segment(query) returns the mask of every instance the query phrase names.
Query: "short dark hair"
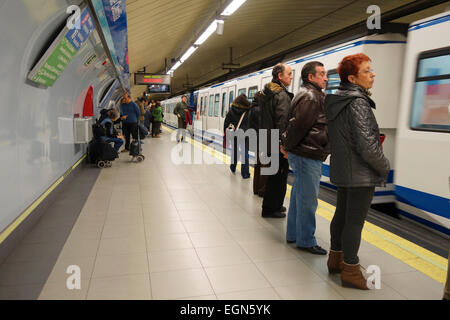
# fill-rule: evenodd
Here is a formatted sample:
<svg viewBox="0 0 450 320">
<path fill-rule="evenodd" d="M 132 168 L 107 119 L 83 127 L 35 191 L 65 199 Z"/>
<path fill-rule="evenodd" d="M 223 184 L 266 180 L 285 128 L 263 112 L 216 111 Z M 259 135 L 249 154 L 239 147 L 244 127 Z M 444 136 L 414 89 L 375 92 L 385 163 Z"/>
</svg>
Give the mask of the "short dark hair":
<svg viewBox="0 0 450 320">
<path fill-rule="evenodd" d="M 311 61 L 313 62 L 309 62 L 303 66 L 301 73 L 301 75 L 303 82 L 309 81 L 308 80 L 308 75 L 310 74 L 315 75 L 316 73 L 316 67 L 319 66 L 323 67 L 324 66 L 321 62 L 317 61 Z"/>
<path fill-rule="evenodd" d="M 283 73 L 286 68 L 286 65 L 283 63 L 277 63 L 273 68 L 272 72 L 273 80 L 278 80 L 278 75 L 279 73 Z"/>
<path fill-rule="evenodd" d="M 118 115 L 117 111 L 114 109 L 110 109 L 112 110 L 109 110 L 108 114 L 110 119 L 115 119 Z"/>
</svg>

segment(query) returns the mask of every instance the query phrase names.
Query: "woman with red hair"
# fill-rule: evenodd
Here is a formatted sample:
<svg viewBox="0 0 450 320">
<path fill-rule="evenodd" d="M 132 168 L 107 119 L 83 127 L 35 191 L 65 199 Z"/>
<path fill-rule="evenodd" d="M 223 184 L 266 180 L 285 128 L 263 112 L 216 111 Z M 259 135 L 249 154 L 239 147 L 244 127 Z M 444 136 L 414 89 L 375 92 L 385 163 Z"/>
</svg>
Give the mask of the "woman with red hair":
<svg viewBox="0 0 450 320">
<path fill-rule="evenodd" d="M 341 80 L 341 84 L 337 93 L 326 96 L 325 105 L 325 111 L 328 121 L 328 132 L 331 149 L 330 170 L 330 181 L 338 187 L 336 212 L 330 225 L 331 243 L 329 258 L 327 264 L 330 273 L 341 273 L 342 285 L 365 290 L 369 289 L 367 282 L 360 269 L 358 254 L 361 238 L 361 232 L 374 194 L 375 186 L 385 186 L 390 167 L 388 159 L 384 156 L 381 146 L 379 128 L 372 109 L 376 107 L 374 102 L 370 97 L 369 89 L 373 86 L 375 74 L 371 68 L 370 59 L 367 55 L 360 53 L 345 57 L 339 64 L 338 71 Z"/>
</svg>

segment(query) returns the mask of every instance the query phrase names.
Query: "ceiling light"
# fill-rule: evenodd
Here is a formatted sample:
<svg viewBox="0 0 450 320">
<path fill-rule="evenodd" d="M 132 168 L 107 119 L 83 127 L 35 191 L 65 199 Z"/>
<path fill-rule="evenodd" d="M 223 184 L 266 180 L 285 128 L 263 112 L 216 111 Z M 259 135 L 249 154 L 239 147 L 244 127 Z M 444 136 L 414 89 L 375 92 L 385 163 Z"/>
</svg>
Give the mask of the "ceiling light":
<svg viewBox="0 0 450 320">
<path fill-rule="evenodd" d="M 170 72 L 172 72 L 176 70 L 182 63 L 181 61 L 178 61 L 174 64 L 176 65 L 173 65 L 169 71 Z"/>
<path fill-rule="evenodd" d="M 184 62 L 185 61 L 196 51 L 198 47 L 191 46 L 186 52 L 180 59 L 181 62 Z"/>
<path fill-rule="evenodd" d="M 196 45 L 200 45 L 204 43 L 212 33 L 216 30 L 217 26 L 217 20 L 214 20 L 201 36 L 200 36 L 194 44 Z"/>
<path fill-rule="evenodd" d="M 233 0 L 226 8 L 221 14 L 221 15 L 225 16 L 229 16 L 233 14 L 246 0 Z"/>
</svg>

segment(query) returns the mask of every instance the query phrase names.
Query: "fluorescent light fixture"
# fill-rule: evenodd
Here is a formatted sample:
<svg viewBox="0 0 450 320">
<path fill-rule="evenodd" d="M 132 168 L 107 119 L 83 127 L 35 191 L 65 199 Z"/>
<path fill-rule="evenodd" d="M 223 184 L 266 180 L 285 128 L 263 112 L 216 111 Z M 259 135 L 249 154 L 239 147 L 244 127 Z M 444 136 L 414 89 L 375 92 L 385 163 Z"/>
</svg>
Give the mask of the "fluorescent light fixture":
<svg viewBox="0 0 450 320">
<path fill-rule="evenodd" d="M 196 51 L 198 47 L 191 46 L 186 52 L 180 59 L 181 62 L 183 63 L 185 61 Z"/>
<path fill-rule="evenodd" d="M 172 67 L 169 71 L 170 72 L 172 72 L 176 70 L 182 63 L 181 61 L 177 61 Z"/>
<path fill-rule="evenodd" d="M 219 20 L 214 20 L 201 36 L 200 36 L 194 44 L 194 45 L 198 45 L 196 46 L 203 44 L 216 29 L 217 27 L 217 21 Z"/>
<path fill-rule="evenodd" d="M 233 0 L 226 8 L 221 14 L 221 15 L 225 16 L 229 16 L 233 14 L 246 0 Z"/>
</svg>

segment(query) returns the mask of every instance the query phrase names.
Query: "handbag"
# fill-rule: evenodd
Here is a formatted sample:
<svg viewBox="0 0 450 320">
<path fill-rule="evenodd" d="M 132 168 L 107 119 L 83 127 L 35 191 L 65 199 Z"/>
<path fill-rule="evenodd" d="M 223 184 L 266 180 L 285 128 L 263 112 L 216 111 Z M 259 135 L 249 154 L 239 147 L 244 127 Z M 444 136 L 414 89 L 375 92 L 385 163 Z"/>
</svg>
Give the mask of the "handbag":
<svg viewBox="0 0 450 320">
<path fill-rule="evenodd" d="M 226 136 L 238 130 L 246 113 L 245 111 L 241 116 L 241 117 L 236 128 L 235 128 L 233 124 L 231 122 L 225 131 L 223 138 L 223 148 L 227 149 Z M 231 133 L 228 133 L 229 132 Z"/>
</svg>

